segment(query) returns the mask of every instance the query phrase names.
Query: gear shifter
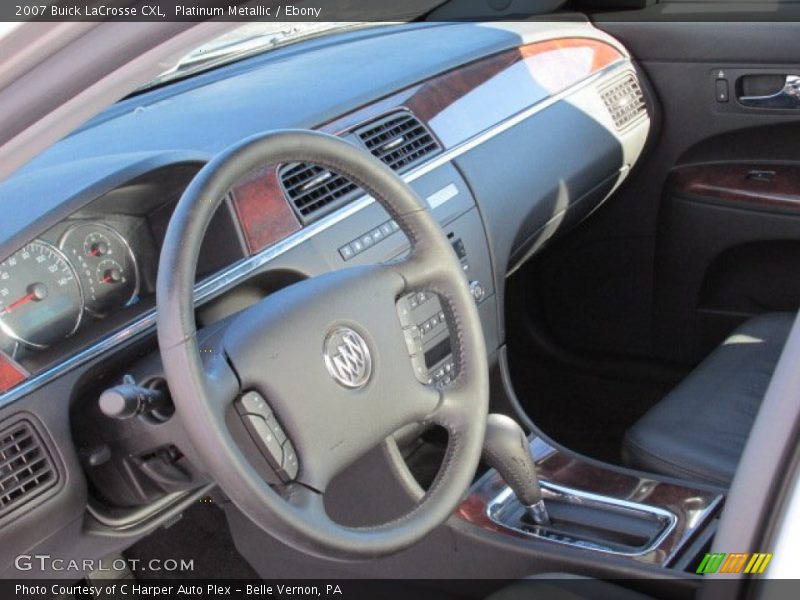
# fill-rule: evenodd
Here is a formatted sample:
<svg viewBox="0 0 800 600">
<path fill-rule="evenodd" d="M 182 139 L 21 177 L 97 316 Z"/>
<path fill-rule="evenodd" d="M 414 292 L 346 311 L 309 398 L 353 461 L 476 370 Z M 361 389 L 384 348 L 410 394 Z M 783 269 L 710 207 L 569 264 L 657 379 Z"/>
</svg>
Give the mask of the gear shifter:
<svg viewBox="0 0 800 600">
<path fill-rule="evenodd" d="M 530 451 L 527 438 L 523 430 L 513 419 L 501 414 L 489 414 L 483 449 L 483 458 L 488 465 L 496 469 L 510 487 L 533 521 L 539 525 L 550 525 L 550 519 L 544 503 L 534 461 Z"/>
</svg>

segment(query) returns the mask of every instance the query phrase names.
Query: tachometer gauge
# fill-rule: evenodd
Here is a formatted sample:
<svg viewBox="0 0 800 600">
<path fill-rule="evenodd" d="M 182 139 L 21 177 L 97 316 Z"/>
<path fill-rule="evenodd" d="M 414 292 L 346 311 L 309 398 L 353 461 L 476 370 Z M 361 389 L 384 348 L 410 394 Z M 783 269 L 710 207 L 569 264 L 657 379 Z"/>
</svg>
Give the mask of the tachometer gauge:
<svg viewBox="0 0 800 600">
<path fill-rule="evenodd" d="M 102 317 L 133 302 L 137 298 L 139 283 L 136 261 L 128 242 L 121 234 L 111 227 L 102 223 L 86 222 L 75 225 L 66 231 L 60 240 L 60 247 L 76 267 L 84 292 L 84 305 L 86 310 L 96 316 Z"/>
<path fill-rule="evenodd" d="M 35 240 L 0 263 L 0 327 L 7 336 L 29 346 L 43 348 L 51 345 L 73 334 L 80 324 L 83 300 L 81 287 L 74 269 L 59 250 L 46 242 Z"/>
</svg>

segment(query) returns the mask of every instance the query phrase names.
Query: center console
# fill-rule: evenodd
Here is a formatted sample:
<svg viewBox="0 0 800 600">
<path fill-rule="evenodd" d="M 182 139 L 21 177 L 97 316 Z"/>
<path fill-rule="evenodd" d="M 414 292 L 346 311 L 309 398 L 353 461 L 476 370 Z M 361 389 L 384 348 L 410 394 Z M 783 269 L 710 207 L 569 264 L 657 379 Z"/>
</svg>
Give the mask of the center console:
<svg viewBox="0 0 800 600">
<path fill-rule="evenodd" d="M 715 518 L 725 498 L 716 492 L 635 475 L 624 469 L 589 461 L 554 448 L 540 438 L 535 437 L 528 442 L 539 475 L 543 501 L 551 518 L 546 525 L 536 524 L 496 469 L 489 471 L 474 486 L 469 496 L 457 510 L 456 517 L 474 525 L 508 536 L 549 544 L 567 545 L 663 567 L 686 568 L 709 542 L 715 530 Z"/>
</svg>

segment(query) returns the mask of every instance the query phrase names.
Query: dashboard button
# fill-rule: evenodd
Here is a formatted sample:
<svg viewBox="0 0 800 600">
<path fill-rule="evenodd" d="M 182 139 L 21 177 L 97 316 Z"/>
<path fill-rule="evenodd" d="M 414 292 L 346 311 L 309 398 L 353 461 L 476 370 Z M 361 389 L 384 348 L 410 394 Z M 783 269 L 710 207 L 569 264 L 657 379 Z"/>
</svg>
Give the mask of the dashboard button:
<svg viewBox="0 0 800 600">
<path fill-rule="evenodd" d="M 485 298 L 486 291 L 482 284 L 479 281 L 475 280 L 469 283 L 469 288 L 471 293 L 474 299 L 477 303 L 481 302 Z"/>
<path fill-rule="evenodd" d="M 339 248 L 339 252 L 342 259 L 346 261 L 350 260 L 355 254 L 350 244 L 346 244 L 346 245 Z"/>
<path fill-rule="evenodd" d="M 360 239 L 352 241 L 350 245 L 354 253 L 354 254 L 358 254 L 362 252 L 364 249 L 364 245 Z"/>
<path fill-rule="evenodd" d="M 728 81 L 725 79 L 718 79 L 715 84 L 716 86 L 716 101 L 723 103 L 728 102 L 729 98 L 729 92 Z"/>
</svg>

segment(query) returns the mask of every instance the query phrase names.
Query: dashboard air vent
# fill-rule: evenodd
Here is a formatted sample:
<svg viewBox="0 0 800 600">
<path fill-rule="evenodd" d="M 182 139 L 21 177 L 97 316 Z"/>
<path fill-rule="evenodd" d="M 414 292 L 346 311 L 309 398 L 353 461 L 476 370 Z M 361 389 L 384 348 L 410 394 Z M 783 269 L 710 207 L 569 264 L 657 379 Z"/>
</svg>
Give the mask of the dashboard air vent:
<svg viewBox="0 0 800 600">
<path fill-rule="evenodd" d="M 358 138 L 371 153 L 395 171 L 402 173 L 442 150 L 441 145 L 423 123 L 408 111 L 403 110 L 388 115 L 370 123 L 351 133 L 349 139 Z M 306 163 L 291 163 L 279 168 L 279 178 L 285 195 L 304 224 L 308 224 L 337 209 L 356 197 L 359 187 L 345 177 L 320 166 Z"/>
<path fill-rule="evenodd" d="M 441 151 L 441 146 L 428 129 L 413 115 L 405 111 L 401 111 L 385 117 L 357 131 L 359 137 L 369 151 L 395 171 L 401 172 L 406 170 L 432 155 Z"/>
<path fill-rule="evenodd" d="M 635 121 L 646 112 L 644 97 L 634 73 L 628 73 L 601 91 L 601 96 L 618 130 L 624 129 Z"/>
<path fill-rule="evenodd" d="M 304 223 L 308 223 L 341 206 L 348 200 L 347 196 L 352 192 L 357 189 L 356 185 L 346 178 L 321 166 L 304 163 L 292 163 L 282 168 L 280 172 L 280 180 L 287 197 Z"/>
<path fill-rule="evenodd" d="M 24 419 L 0 431 L 0 518 L 21 506 L 56 483 L 56 474 L 49 455 L 42 442 L 31 424 Z"/>
</svg>

